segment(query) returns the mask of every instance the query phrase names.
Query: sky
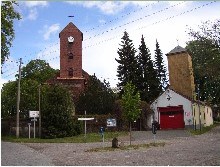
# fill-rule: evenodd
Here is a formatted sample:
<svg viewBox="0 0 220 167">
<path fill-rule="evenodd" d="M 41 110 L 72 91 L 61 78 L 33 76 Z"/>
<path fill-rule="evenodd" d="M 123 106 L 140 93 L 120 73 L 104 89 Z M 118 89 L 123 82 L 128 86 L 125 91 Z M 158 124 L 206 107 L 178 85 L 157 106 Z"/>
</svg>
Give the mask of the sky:
<svg viewBox="0 0 220 167">
<path fill-rule="evenodd" d="M 117 73 L 117 68 L 118 64 L 115 60 L 118 56 L 117 51 L 120 46 L 124 31 L 127 31 L 131 40 L 132 40 L 137 51 L 141 40 L 141 36 L 144 36 L 145 42 L 151 53 L 152 60 L 154 60 L 154 53 L 156 41 L 158 41 L 163 54 L 164 61 L 167 66 L 167 61 L 166 54 L 178 45 L 185 47 L 187 41 L 192 39 L 188 34 L 190 27 L 197 31 L 199 25 L 208 20 L 213 21 L 219 19 L 220 1 L 137 1 L 19 1 L 15 9 L 21 14 L 22 19 L 14 22 L 15 38 L 10 49 L 10 54 L 9 58 L 2 67 L 1 81 L 1 85 L 11 80 L 15 80 L 15 76 L 18 72 L 19 58 L 22 58 L 22 67 L 32 60 L 39 59 L 46 60 L 53 69 L 60 69 L 60 48 L 59 33 L 69 22 L 73 22 L 83 34 L 82 63 L 83 69 L 91 75 L 95 74 L 102 82 L 105 79 L 110 82 L 111 87 L 116 87 L 118 82 Z"/>
</svg>

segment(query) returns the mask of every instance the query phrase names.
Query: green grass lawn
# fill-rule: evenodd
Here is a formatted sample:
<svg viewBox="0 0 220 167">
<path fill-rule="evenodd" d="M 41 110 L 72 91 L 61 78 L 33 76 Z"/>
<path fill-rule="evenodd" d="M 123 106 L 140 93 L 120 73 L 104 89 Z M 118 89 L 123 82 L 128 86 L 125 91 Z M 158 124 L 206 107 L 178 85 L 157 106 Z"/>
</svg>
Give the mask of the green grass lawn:
<svg viewBox="0 0 220 167">
<path fill-rule="evenodd" d="M 202 127 L 200 132 L 200 129 L 194 130 L 190 130 L 190 133 L 194 135 L 200 135 L 205 133 L 209 131 L 213 128 L 217 126 L 220 126 L 220 122 L 216 122 L 212 125 L 207 127 Z"/>
<path fill-rule="evenodd" d="M 1 139 L 3 141 L 13 142 L 24 143 L 83 143 L 98 142 L 102 141 L 101 135 L 98 133 L 88 133 L 85 139 L 85 135 L 83 134 L 77 136 L 69 137 L 60 138 L 50 139 L 46 139 L 34 138 L 36 139 L 30 138 L 32 139 L 26 138 L 18 138 L 10 136 L 2 136 Z M 128 132 L 106 132 L 105 134 L 104 132 L 104 137 L 105 141 L 113 141 L 111 140 L 115 137 L 124 136 L 128 135 Z"/>
<path fill-rule="evenodd" d="M 135 150 L 143 148 L 158 147 L 163 147 L 165 144 L 165 142 L 158 142 L 160 143 L 156 143 L 140 144 L 134 145 L 120 146 L 119 148 L 105 147 L 101 148 L 103 147 L 88 149 L 90 150 L 86 150 L 86 152 L 105 152 L 110 151 L 125 150 Z"/>
</svg>

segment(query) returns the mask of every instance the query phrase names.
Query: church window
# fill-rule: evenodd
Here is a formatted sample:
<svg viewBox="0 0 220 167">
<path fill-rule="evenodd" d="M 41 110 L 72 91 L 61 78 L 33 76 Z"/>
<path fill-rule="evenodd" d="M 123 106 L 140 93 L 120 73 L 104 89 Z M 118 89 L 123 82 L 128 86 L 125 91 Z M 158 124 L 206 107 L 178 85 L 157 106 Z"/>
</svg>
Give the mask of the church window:
<svg viewBox="0 0 220 167">
<path fill-rule="evenodd" d="M 68 59 L 73 59 L 73 53 L 68 53 Z"/>
<path fill-rule="evenodd" d="M 69 68 L 68 73 L 69 76 L 72 77 L 73 77 L 73 68 Z"/>
</svg>

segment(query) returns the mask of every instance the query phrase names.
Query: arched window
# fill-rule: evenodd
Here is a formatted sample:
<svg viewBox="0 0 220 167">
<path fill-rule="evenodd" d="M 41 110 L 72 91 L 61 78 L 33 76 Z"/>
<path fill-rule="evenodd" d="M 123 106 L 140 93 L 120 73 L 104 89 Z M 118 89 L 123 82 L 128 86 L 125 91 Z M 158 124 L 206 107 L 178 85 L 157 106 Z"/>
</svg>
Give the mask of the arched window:
<svg viewBox="0 0 220 167">
<path fill-rule="evenodd" d="M 73 59 L 73 53 L 69 52 L 71 53 L 68 53 L 68 59 Z"/>
<path fill-rule="evenodd" d="M 73 68 L 69 68 L 68 73 L 69 77 L 73 77 Z"/>
</svg>

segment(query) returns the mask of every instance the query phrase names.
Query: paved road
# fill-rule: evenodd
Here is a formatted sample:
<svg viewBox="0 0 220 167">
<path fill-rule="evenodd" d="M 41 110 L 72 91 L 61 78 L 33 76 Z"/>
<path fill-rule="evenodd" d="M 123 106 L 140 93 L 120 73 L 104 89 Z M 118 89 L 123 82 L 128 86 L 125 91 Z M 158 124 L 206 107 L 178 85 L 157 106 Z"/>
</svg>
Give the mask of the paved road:
<svg viewBox="0 0 220 167">
<path fill-rule="evenodd" d="M 191 136 L 185 131 L 158 131 L 158 136 L 157 140 L 164 141 L 166 143 L 164 147 L 158 147 L 144 148 L 136 150 L 125 150 L 110 152 L 84 152 L 89 149 L 103 146 L 102 143 L 88 143 L 84 144 L 64 143 L 54 144 L 50 143 L 40 144 L 24 144 L 8 143 L 2 142 L 2 165 L 51 165 L 58 165 L 63 166 L 65 165 L 72 166 L 76 165 L 81 166 L 94 166 L 92 165 L 101 166 L 105 165 L 116 166 L 123 166 L 125 165 L 130 166 L 139 165 L 143 166 L 170 165 L 192 166 L 210 165 L 208 166 L 216 165 L 220 166 L 220 125 L 207 133 L 199 136 Z M 148 143 L 153 141 L 150 136 L 150 132 L 142 133 L 138 132 L 133 134 L 134 139 L 133 144 L 144 143 Z M 111 146 L 111 142 L 106 142 L 104 146 Z M 125 141 L 125 144 L 129 144 L 129 141 Z"/>
<path fill-rule="evenodd" d="M 1 142 L 1 165 L 4 166 L 50 166 L 54 165 L 49 157 L 45 156 L 45 154 L 42 154 L 37 151 L 33 149 L 29 149 L 31 148 L 27 146 L 22 144 L 6 142 Z"/>
</svg>

